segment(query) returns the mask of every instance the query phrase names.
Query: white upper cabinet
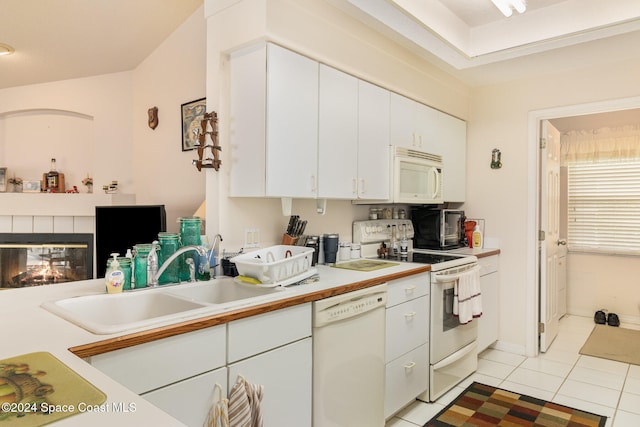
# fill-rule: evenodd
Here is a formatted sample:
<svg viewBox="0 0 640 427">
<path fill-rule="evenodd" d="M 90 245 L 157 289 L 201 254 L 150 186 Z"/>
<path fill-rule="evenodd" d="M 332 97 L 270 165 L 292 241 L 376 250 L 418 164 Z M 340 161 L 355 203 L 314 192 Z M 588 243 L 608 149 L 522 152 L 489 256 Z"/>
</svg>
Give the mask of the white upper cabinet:
<svg viewBox="0 0 640 427">
<path fill-rule="evenodd" d="M 457 118 L 443 113 L 439 113 L 439 127 L 438 144 L 443 160 L 443 197 L 445 202 L 464 202 L 466 195 L 466 122 Z"/>
<path fill-rule="evenodd" d="M 420 140 L 417 136 L 416 129 L 417 103 L 410 99 L 392 92 L 390 95 L 390 144 L 413 149 L 421 149 Z"/>
<path fill-rule="evenodd" d="M 390 112 L 390 144 L 395 145 L 442 156 L 443 162 L 443 198 L 445 202 L 464 202 L 466 187 L 466 122 L 398 94 L 391 93 Z"/>
<path fill-rule="evenodd" d="M 338 199 L 372 199 L 385 200 L 389 198 L 389 91 L 327 66 L 320 64 L 319 109 L 319 152 L 318 174 L 319 180 L 318 197 Z"/>
<path fill-rule="evenodd" d="M 266 173 L 267 181 L 266 196 L 312 198 L 317 196 L 318 175 L 317 171 L 318 159 L 318 63 L 295 53 L 272 44 L 267 44 L 267 168 Z"/>
<path fill-rule="evenodd" d="M 354 199 L 357 197 L 358 133 L 358 79 L 345 73 L 321 64 L 320 69 L 319 92 L 319 122 L 318 173 L 319 179 L 318 198 Z"/>
<path fill-rule="evenodd" d="M 390 199 L 390 177 L 389 144 L 441 155 L 444 163 L 443 192 L 445 202 L 463 202 L 465 198 L 466 124 L 460 120 L 400 95 L 396 94 L 271 43 L 252 46 L 232 53 L 230 59 L 230 195 L 236 197 L 273 197 L 339 199 L 386 202 Z"/>
<path fill-rule="evenodd" d="M 390 108 L 390 91 L 360 80 L 359 85 L 358 134 L 358 177 L 357 186 L 359 199 L 386 200 L 390 198 L 390 181 L 389 176 L 390 172 L 389 151 L 390 120 L 389 116 Z"/>
<path fill-rule="evenodd" d="M 232 53 L 230 63 L 231 80 L 230 125 L 230 146 L 231 154 L 230 177 L 230 196 L 258 197 L 263 196 L 312 198 L 317 196 L 318 92 L 318 63 L 295 53 L 272 44 L 254 46 Z"/>
</svg>

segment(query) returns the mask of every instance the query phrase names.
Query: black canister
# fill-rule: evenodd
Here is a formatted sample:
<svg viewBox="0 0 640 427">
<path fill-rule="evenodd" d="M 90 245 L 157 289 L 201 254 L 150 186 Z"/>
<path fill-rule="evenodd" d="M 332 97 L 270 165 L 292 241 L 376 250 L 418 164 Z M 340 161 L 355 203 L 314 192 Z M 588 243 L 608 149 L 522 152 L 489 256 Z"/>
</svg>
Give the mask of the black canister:
<svg viewBox="0 0 640 427">
<path fill-rule="evenodd" d="M 324 258 L 326 264 L 335 264 L 337 259 L 337 255 L 339 246 L 339 235 L 336 233 L 332 234 L 326 234 L 323 236 L 324 250 Z"/>
</svg>

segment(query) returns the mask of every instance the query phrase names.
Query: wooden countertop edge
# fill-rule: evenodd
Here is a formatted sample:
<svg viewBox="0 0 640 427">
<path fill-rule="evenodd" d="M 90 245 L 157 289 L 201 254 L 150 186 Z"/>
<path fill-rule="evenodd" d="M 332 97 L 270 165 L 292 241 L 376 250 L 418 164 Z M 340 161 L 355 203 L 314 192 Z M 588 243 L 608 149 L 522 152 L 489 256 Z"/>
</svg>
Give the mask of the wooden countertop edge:
<svg viewBox="0 0 640 427">
<path fill-rule="evenodd" d="M 499 255 L 501 253 L 500 249 L 490 249 L 492 250 L 487 250 L 487 251 L 480 254 L 477 254 L 475 255 L 478 259 L 495 255 Z"/>
<path fill-rule="evenodd" d="M 178 323 L 108 339 L 69 348 L 72 353 L 79 357 L 84 358 L 157 340 L 214 326 L 236 320 L 269 312 L 357 290 L 381 284 L 390 281 L 421 273 L 429 272 L 431 268 L 429 264 L 409 270 L 356 282 L 333 288 L 321 290 L 261 304 Z"/>
</svg>

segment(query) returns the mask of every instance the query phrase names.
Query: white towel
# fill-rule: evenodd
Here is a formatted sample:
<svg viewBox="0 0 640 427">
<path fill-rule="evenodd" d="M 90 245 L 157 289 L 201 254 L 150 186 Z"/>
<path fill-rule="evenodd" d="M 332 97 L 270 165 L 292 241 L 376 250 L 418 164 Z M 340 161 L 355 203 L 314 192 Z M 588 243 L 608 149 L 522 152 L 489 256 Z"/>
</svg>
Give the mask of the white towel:
<svg viewBox="0 0 640 427">
<path fill-rule="evenodd" d="M 229 427 L 229 418 L 228 414 L 229 404 L 229 400 L 222 397 L 222 389 L 220 385 L 216 383 L 215 388 L 218 392 L 218 398 L 213 400 L 212 404 L 209 411 L 207 418 L 205 422 L 204 427 Z"/>
<path fill-rule="evenodd" d="M 460 274 L 454 286 L 454 293 L 453 314 L 458 316 L 460 324 L 465 324 L 482 315 L 482 309 L 479 268 L 475 268 Z"/>
<path fill-rule="evenodd" d="M 230 393 L 229 402 L 229 427 L 263 427 L 263 421 L 261 413 L 260 405 L 263 395 L 263 385 L 249 384 L 242 376 L 238 376 L 237 380 Z"/>
</svg>

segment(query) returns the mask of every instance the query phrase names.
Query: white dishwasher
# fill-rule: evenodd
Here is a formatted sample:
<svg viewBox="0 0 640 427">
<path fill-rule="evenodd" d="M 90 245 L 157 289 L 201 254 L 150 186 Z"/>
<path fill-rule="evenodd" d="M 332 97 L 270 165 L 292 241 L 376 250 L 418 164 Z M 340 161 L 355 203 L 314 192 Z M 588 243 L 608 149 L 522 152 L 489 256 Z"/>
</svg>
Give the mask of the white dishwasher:
<svg viewBox="0 0 640 427">
<path fill-rule="evenodd" d="M 313 321 L 313 427 L 381 427 L 385 426 L 384 407 L 385 365 L 385 309 L 387 294 L 387 285 L 383 284 L 364 289 L 324 299 L 314 302 Z"/>
</svg>

